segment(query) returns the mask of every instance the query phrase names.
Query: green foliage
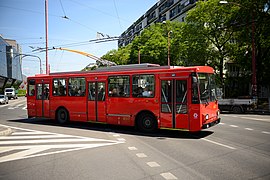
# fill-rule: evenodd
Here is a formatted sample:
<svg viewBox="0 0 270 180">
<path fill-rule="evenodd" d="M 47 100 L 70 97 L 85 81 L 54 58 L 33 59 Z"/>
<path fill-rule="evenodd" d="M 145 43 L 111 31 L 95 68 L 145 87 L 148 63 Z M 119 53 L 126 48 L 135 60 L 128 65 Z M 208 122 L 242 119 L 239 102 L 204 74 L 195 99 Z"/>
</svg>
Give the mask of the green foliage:
<svg viewBox="0 0 270 180">
<path fill-rule="evenodd" d="M 123 65 L 128 64 L 130 57 L 131 45 L 127 45 L 126 47 L 120 48 L 118 50 L 112 49 L 114 50 L 111 50 L 101 57 L 103 59 L 104 59 L 114 62 L 119 65 Z"/>
<path fill-rule="evenodd" d="M 167 65 L 168 53 L 168 49 L 170 49 L 170 57 L 171 65 L 182 65 L 186 66 L 195 65 L 208 65 L 214 67 L 219 76 L 220 85 L 224 85 L 228 88 L 238 88 L 234 83 L 240 81 L 246 84 L 251 83 L 252 51 L 252 25 L 254 25 L 254 33 L 257 67 L 257 79 L 260 84 L 270 84 L 270 14 L 269 10 L 270 6 L 270 0 L 259 0 L 255 1 L 245 0 L 228 0 L 229 4 L 220 4 L 220 0 L 210 0 L 206 1 L 198 1 L 195 8 L 189 11 L 185 23 L 165 21 L 167 23 L 157 23 L 152 25 L 145 29 L 139 36 L 135 36 L 133 40 L 129 45 L 115 50 L 111 50 L 101 58 L 121 64 L 130 64 L 138 63 L 139 59 L 141 63 L 154 63 L 162 65 Z M 237 76 L 234 80 L 224 74 L 224 69 L 226 70 L 225 62 L 234 63 L 238 70 Z M 224 81 L 224 76 L 228 79 Z"/>
</svg>

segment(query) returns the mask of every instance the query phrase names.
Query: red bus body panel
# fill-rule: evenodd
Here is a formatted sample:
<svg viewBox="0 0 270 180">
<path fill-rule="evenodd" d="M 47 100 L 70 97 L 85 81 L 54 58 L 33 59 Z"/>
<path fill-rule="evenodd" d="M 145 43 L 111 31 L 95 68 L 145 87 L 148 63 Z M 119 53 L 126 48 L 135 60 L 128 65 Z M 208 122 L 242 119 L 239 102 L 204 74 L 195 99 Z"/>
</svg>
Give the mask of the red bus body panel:
<svg viewBox="0 0 270 180">
<path fill-rule="evenodd" d="M 70 121 L 84 121 L 99 122 L 111 124 L 130 126 L 136 125 L 136 119 L 139 113 L 144 111 L 151 112 L 157 119 L 158 128 L 165 128 L 184 129 L 190 131 L 200 131 L 205 125 L 210 124 L 219 120 L 218 113 L 217 115 L 218 109 L 217 101 L 206 104 L 192 104 L 191 99 L 191 90 L 192 82 L 190 77 L 191 73 L 208 73 L 213 74 L 213 70 L 211 67 L 203 66 L 198 66 L 194 67 L 180 67 L 156 68 L 152 70 L 134 70 L 107 72 L 77 72 L 55 73 L 48 75 L 37 75 L 33 77 L 28 77 L 28 80 L 36 80 L 36 86 L 40 83 L 48 83 L 50 86 L 49 100 L 39 100 L 34 96 L 27 96 L 27 101 L 28 117 L 43 117 L 53 119 L 57 118 L 56 117 L 57 110 L 62 107 L 68 111 Z M 152 98 L 140 98 L 132 97 L 132 93 L 129 97 L 112 97 L 108 96 L 108 77 L 118 75 L 128 75 L 132 80 L 132 76 L 137 74 L 153 74 L 155 77 L 155 96 Z M 162 107 L 161 106 L 161 81 L 182 82 L 186 82 L 187 90 L 186 98 L 187 98 L 186 106 L 187 112 L 182 114 L 178 113 L 165 113 L 161 111 Z M 52 89 L 54 78 L 69 78 L 72 77 L 85 77 L 86 89 L 85 96 L 79 97 L 65 95 L 67 96 L 53 96 Z M 106 87 L 106 95 L 104 101 L 90 101 L 88 95 L 89 90 L 88 83 L 92 82 L 104 82 Z M 130 86 L 130 91 L 132 91 L 132 83 Z M 206 121 L 206 114 L 209 117 Z M 173 92 L 177 92 L 176 88 Z"/>
</svg>

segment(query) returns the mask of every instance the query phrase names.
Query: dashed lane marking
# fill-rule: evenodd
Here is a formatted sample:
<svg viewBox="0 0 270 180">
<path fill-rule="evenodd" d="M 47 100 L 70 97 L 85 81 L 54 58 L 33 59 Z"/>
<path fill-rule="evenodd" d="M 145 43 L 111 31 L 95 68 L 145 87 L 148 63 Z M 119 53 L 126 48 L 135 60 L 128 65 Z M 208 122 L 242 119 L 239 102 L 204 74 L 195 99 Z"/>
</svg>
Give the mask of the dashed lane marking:
<svg viewBox="0 0 270 180">
<path fill-rule="evenodd" d="M 230 125 L 230 127 L 234 127 L 235 128 L 239 126 L 235 125 Z"/>
<path fill-rule="evenodd" d="M 142 153 L 137 153 L 136 156 L 140 158 L 146 158 L 148 156 L 146 154 Z"/>
<path fill-rule="evenodd" d="M 160 167 L 160 165 L 156 162 L 147 162 L 146 164 L 151 167 Z"/>
<path fill-rule="evenodd" d="M 16 127 L 12 127 L 4 125 L 0 125 L 0 126 L 4 127 L 8 127 L 12 129 L 17 131 L 10 135 L 11 136 L 6 136 L 0 137 L 0 163 L 17 160 L 48 155 L 61 153 L 80 150 L 87 149 L 124 143 L 123 141 L 117 141 L 102 139 L 85 137 L 46 132 L 20 128 Z"/>
<path fill-rule="evenodd" d="M 264 134 L 270 134 L 270 132 L 264 131 L 261 132 Z"/>
<path fill-rule="evenodd" d="M 203 140 L 214 144 L 224 147 L 234 150 L 237 149 L 231 146 L 227 145 L 217 142 L 203 138 L 201 139 Z"/>
<path fill-rule="evenodd" d="M 169 172 L 165 172 L 167 173 L 162 173 L 160 174 L 164 179 L 169 180 L 174 180 L 179 179 L 171 173 Z"/>
<path fill-rule="evenodd" d="M 128 147 L 128 149 L 133 151 L 138 149 L 135 147 Z"/>
<path fill-rule="evenodd" d="M 253 131 L 253 129 L 251 128 L 245 128 L 245 130 Z"/>
<path fill-rule="evenodd" d="M 123 138 L 117 138 L 118 141 L 124 142 L 127 141 Z"/>
</svg>

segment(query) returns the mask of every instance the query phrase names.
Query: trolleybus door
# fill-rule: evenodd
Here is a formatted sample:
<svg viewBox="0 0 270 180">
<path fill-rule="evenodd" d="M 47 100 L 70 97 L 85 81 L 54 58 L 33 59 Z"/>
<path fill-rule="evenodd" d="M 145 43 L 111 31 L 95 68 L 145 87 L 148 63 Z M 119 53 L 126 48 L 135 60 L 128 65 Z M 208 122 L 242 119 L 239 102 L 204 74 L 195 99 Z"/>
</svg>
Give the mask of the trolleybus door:
<svg viewBox="0 0 270 180">
<path fill-rule="evenodd" d="M 49 91 L 50 87 L 49 86 L 49 82 L 40 82 L 42 83 L 37 82 L 36 87 L 36 116 L 39 117 L 49 117 Z"/>
<path fill-rule="evenodd" d="M 105 101 L 106 83 L 104 82 L 88 82 L 88 120 L 91 121 L 102 122 L 106 122 L 106 110 Z"/>
<path fill-rule="evenodd" d="M 170 128 L 189 129 L 189 125 L 187 103 L 188 92 L 187 89 L 187 79 L 162 79 L 161 82 L 161 113 L 160 117 L 161 123 L 161 127 Z"/>
</svg>

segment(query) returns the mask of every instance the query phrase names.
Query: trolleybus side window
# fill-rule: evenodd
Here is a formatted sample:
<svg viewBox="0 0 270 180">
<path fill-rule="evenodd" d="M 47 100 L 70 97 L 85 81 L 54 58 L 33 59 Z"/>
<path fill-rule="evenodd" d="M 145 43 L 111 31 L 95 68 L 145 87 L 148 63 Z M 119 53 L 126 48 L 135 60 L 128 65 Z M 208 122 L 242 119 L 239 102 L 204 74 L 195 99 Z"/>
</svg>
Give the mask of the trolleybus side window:
<svg viewBox="0 0 270 180">
<path fill-rule="evenodd" d="M 35 80 L 29 80 L 28 85 L 28 96 L 35 96 Z"/>
<path fill-rule="evenodd" d="M 130 83 L 129 76 L 110 76 L 108 79 L 109 84 L 108 87 L 109 87 L 108 90 L 109 90 L 108 95 L 111 97 L 129 97 L 130 95 Z"/>
<path fill-rule="evenodd" d="M 98 101 L 105 101 L 105 83 L 103 82 L 90 82 L 89 85 L 88 100 L 93 101 L 95 101 L 96 100 L 96 96 Z M 97 85 L 97 89 L 96 91 L 96 87 Z"/>
<path fill-rule="evenodd" d="M 177 80 L 176 83 L 176 113 L 179 114 L 186 114 L 187 112 L 187 81 L 185 80 Z"/>
<path fill-rule="evenodd" d="M 37 84 L 37 89 L 36 87 L 37 91 L 37 94 L 36 99 L 38 100 L 42 100 L 42 92 L 43 94 L 42 89 L 42 84 Z"/>
<path fill-rule="evenodd" d="M 192 103 L 194 104 L 198 104 L 200 103 L 199 98 L 199 93 L 198 86 L 199 82 L 198 84 L 198 79 L 195 73 L 192 73 L 191 75 L 192 79 L 191 77 L 192 81 Z"/>
<path fill-rule="evenodd" d="M 155 83 L 154 75 L 134 75 L 132 78 L 132 96 L 135 97 L 154 97 Z"/>
<path fill-rule="evenodd" d="M 217 90 L 215 80 L 215 76 L 214 75 L 210 75 L 209 77 L 210 85 L 210 100 L 211 102 L 217 100 Z"/>
<path fill-rule="evenodd" d="M 69 78 L 69 96 L 85 96 L 86 85 L 85 84 L 85 78 Z"/>
<path fill-rule="evenodd" d="M 53 79 L 53 96 L 66 96 L 67 93 L 65 92 L 67 92 L 66 79 L 60 78 L 56 79 Z"/>
</svg>

